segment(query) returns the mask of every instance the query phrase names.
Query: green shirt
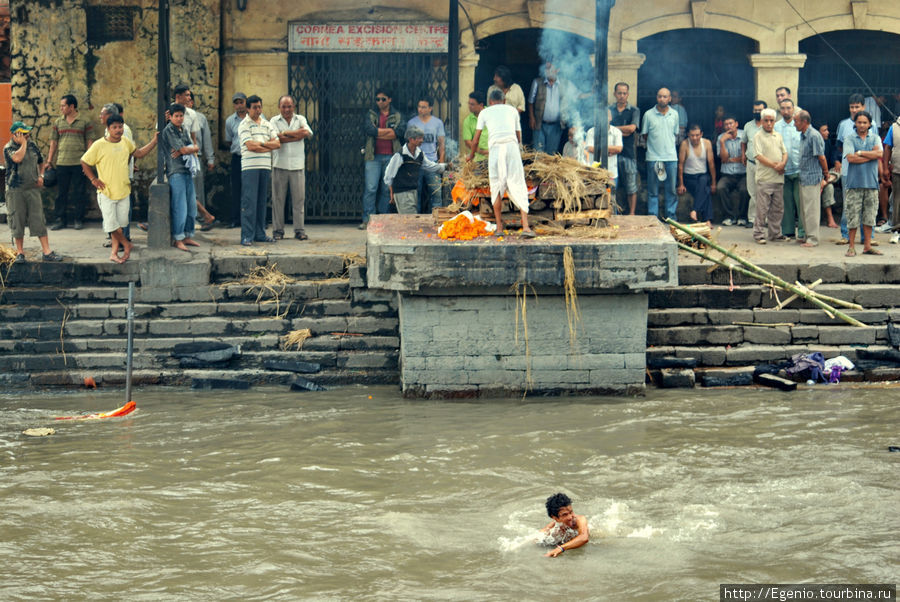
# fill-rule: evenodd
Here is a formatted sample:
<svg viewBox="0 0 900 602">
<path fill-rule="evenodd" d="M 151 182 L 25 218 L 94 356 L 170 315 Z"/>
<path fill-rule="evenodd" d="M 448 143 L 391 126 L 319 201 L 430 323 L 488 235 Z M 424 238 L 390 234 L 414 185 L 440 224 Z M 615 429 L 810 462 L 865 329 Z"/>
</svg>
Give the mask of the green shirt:
<svg viewBox="0 0 900 602">
<path fill-rule="evenodd" d="M 93 131 L 93 125 L 79 114 L 72 123 L 68 122 L 65 117 L 61 117 L 54 123 L 50 140 L 59 142 L 56 157 L 56 164 L 64 166 L 80 165 L 80 160 L 92 139 Z"/>
<path fill-rule="evenodd" d="M 477 116 L 471 113 L 464 120 L 462 131 L 464 141 L 473 140 L 476 132 Z M 479 151 L 487 151 L 489 141 L 487 128 L 484 128 L 480 137 L 478 147 Z M 488 156 L 484 153 L 480 152 L 476 152 L 474 156 L 475 160 L 483 160 Z"/>
</svg>

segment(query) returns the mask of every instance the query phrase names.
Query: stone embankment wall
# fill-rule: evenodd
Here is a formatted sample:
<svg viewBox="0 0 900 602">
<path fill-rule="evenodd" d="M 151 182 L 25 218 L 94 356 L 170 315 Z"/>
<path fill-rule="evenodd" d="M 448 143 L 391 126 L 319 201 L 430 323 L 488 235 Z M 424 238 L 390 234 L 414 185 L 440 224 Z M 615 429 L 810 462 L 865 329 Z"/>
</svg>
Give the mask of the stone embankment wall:
<svg viewBox="0 0 900 602">
<path fill-rule="evenodd" d="M 218 258 L 182 271 L 176 286 L 139 286 L 136 290 L 135 381 L 139 384 L 190 384 L 193 379 L 217 378 L 253 384 L 287 384 L 296 377 L 292 371 L 266 369 L 267 361 L 318 363 L 319 370 L 302 376 L 321 384 L 400 383 L 398 311 L 419 311 L 414 297 L 400 307 L 394 294 L 365 288 L 365 266 L 350 266 L 341 256 L 308 256 L 278 259 L 279 268 L 299 280 L 280 291 L 278 299 L 236 282 L 267 257 Z M 863 305 L 864 311 L 847 311 L 870 328 L 848 326 L 805 303 L 794 302 L 787 309 L 775 310 L 776 299 L 756 282 L 745 282 L 735 273 L 733 291 L 726 271 L 707 273 L 707 266 L 681 265 L 679 288 L 649 292 L 647 360 L 668 356 L 697 359 L 696 382 L 759 364 L 780 362 L 799 352 L 821 351 L 828 357 L 844 355 L 856 362 L 861 350 L 889 350 L 888 323 L 900 323 L 900 266 L 871 264 L 851 266 L 766 266 L 787 281 L 825 279 L 816 290 Z M 127 281 L 141 281 L 141 266 L 136 262 L 120 266 L 101 264 L 25 264 L 4 272 L 6 286 L 0 292 L 0 383 L 9 388 L 79 385 L 87 375 L 106 385 L 123 384 L 125 371 Z M 495 317 L 509 323 L 516 311 L 515 298 L 497 296 L 493 306 L 453 307 L 430 313 L 434 322 L 428 332 L 403 333 L 403 343 L 419 357 L 401 368 L 408 371 L 439 370 L 458 385 L 475 382 L 487 389 L 508 389 L 515 366 L 504 355 L 504 345 L 516 346 L 515 328 L 497 330 Z M 613 296 L 579 296 L 582 323 L 576 332 L 577 344 L 601 353 L 588 361 L 570 350 L 564 302 L 545 295 L 527 305 L 527 321 L 556 320 L 558 336 L 553 340 L 529 338 L 532 378 L 563 378 L 569 389 L 616 389 L 615 371 L 626 372 L 644 348 L 629 349 L 589 336 L 596 320 L 617 320 Z M 223 364 L 189 365 L 171 355 L 175 344 L 188 342 L 224 342 L 240 347 L 240 355 Z M 433 337 L 458 337 L 458 352 L 449 356 L 431 355 Z M 300 349 L 282 350 L 281 336 L 305 327 L 312 333 Z M 474 365 L 469 358 L 473 346 L 496 346 L 494 361 Z M 858 377 L 879 380 L 900 378 L 897 368 L 868 369 Z M 524 348 L 524 333 L 520 324 L 518 345 Z M 191 272 L 196 284 L 184 279 Z"/>
<path fill-rule="evenodd" d="M 889 351 L 888 324 L 900 322 L 900 266 L 889 264 L 811 264 L 762 266 L 786 281 L 809 283 L 819 279 L 824 282 L 814 289 L 824 294 L 861 305 L 864 310 L 843 310 L 869 327 L 860 328 L 831 317 L 807 301 L 795 300 L 779 311 L 775 306 L 790 295 L 779 291 L 778 297 L 758 282 L 720 268 L 710 275 L 707 265 L 682 265 L 679 269 L 680 286 L 676 289 L 654 291 L 650 295 L 648 321 L 648 360 L 664 357 L 695 358 L 700 368 L 697 375 L 698 384 L 707 374 L 717 378 L 730 373 L 719 369 L 782 362 L 799 353 L 822 352 L 826 358 L 842 355 L 857 362 L 862 350 Z M 864 370 L 856 377 L 867 380 L 900 379 L 900 370 L 885 367 Z"/>
<path fill-rule="evenodd" d="M 398 354 L 397 309 L 391 294 L 375 294 L 362 287 L 358 266 L 350 266 L 341 255 L 279 258 L 279 263 L 297 282 L 268 290 L 237 283 L 255 266 L 267 264 L 267 257 L 224 258 L 181 265 L 169 288 L 157 280 L 152 287 L 136 286 L 134 361 L 135 384 L 190 384 L 197 379 L 220 379 L 220 385 L 238 387 L 256 384 L 289 384 L 297 375 L 284 364 L 298 363 L 304 377 L 320 385 L 398 382 Z M 141 266 L 136 262 L 120 266 L 97 264 L 31 264 L 12 266 L 0 295 L 0 383 L 15 388 L 80 385 L 87 376 L 102 385 L 118 385 L 125 381 L 128 280 L 141 281 Z M 173 349 L 180 343 L 228 343 L 241 351 L 226 362 L 206 362 L 173 357 Z M 301 347 L 285 349 L 281 337 L 298 329 L 310 329 L 310 336 Z M 272 362 L 281 362 L 282 369 L 270 369 Z"/>
</svg>

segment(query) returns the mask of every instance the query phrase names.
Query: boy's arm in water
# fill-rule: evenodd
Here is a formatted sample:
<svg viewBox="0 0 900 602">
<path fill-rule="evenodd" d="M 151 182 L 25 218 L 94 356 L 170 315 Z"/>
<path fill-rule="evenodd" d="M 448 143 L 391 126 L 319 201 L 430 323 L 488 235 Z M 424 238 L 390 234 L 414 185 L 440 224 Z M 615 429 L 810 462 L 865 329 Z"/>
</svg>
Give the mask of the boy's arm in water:
<svg viewBox="0 0 900 602">
<path fill-rule="evenodd" d="M 561 545 L 558 545 L 544 555 L 548 557 L 557 557 L 565 551 L 577 548 L 586 544 L 589 540 L 589 531 L 587 519 L 584 515 L 576 515 L 576 530 L 579 532 L 577 536 Z M 546 529 L 556 523 L 551 523 Z"/>
</svg>

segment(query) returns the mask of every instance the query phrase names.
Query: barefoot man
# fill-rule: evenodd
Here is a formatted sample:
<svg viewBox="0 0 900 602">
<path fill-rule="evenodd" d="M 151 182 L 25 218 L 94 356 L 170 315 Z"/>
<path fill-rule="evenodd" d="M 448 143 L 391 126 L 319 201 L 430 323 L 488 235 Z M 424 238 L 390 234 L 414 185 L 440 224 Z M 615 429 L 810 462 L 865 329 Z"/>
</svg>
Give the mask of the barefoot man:
<svg viewBox="0 0 900 602">
<path fill-rule="evenodd" d="M 129 161 L 132 156 L 136 159 L 142 158 L 155 148 L 158 140 L 158 132 L 154 134 L 152 141 L 138 150 L 132 141 L 124 137 L 124 119 L 119 115 L 109 115 L 106 123 L 108 136 L 97 140 L 81 157 L 81 164 L 83 172 L 97 190 L 98 204 L 102 214 L 104 231 L 110 234 L 112 242 L 110 261 L 121 264 L 129 259 L 133 246 L 123 233 L 123 229 L 129 225 L 129 202 L 131 190 L 129 175 Z M 124 255 L 119 259 L 118 253 L 121 246 Z"/>
<path fill-rule="evenodd" d="M 548 525 L 541 529 L 546 541 L 548 540 L 555 544 L 554 548 L 544 555 L 548 557 L 556 557 L 566 551 L 583 546 L 589 541 L 589 531 L 586 516 L 574 514 L 570 498 L 561 492 L 547 498 L 546 503 L 547 512 L 552 520 Z"/>
<path fill-rule="evenodd" d="M 523 166 L 519 149 L 521 142 L 521 126 L 518 112 L 514 107 L 504 104 L 503 92 L 495 89 L 491 91 L 489 98 L 489 107 L 479 113 L 471 149 L 466 161 L 472 161 L 483 131 L 487 127 L 489 134 L 489 151 L 488 158 L 490 187 L 496 226 L 495 234 L 499 236 L 503 230 L 503 223 L 501 215 L 503 195 L 505 191 L 514 205 L 519 208 L 522 222 L 522 236 L 526 238 L 534 238 L 535 234 L 529 227 L 527 216 L 529 207 Z"/>
</svg>

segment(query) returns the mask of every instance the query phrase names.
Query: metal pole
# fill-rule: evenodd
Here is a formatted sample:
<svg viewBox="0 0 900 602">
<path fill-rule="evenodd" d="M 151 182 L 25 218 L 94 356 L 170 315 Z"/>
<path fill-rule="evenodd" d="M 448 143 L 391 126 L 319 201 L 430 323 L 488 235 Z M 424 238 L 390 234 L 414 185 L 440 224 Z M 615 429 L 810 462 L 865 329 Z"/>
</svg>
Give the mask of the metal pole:
<svg viewBox="0 0 900 602">
<path fill-rule="evenodd" d="M 459 18 L 459 5 L 458 0 L 449 0 L 448 52 L 448 93 L 449 97 L 447 130 L 455 133 L 459 132 L 459 47 L 460 41 Z M 459 138 L 458 134 L 450 136 L 454 138 Z"/>
<path fill-rule="evenodd" d="M 160 0 L 158 10 L 158 62 L 157 85 L 158 90 L 157 97 L 157 121 L 159 132 L 165 127 L 165 111 L 168 103 L 170 84 L 170 67 L 169 60 L 170 56 L 169 43 L 170 33 L 169 0 Z M 161 184 L 164 180 L 165 159 L 161 143 L 157 148 L 157 182 Z"/>
<path fill-rule="evenodd" d="M 606 114 L 608 99 L 608 36 L 610 13 L 615 0 L 595 0 L 595 73 L 594 88 L 596 92 L 594 127 L 595 134 L 594 141 L 594 162 L 600 161 L 603 168 L 608 168 L 608 141 L 609 121 Z"/>
<path fill-rule="evenodd" d="M 133 400 L 131 398 L 132 388 L 133 345 L 134 317 L 134 309 L 133 305 L 134 297 L 134 290 L 135 286 L 133 281 L 129 281 L 129 289 L 127 313 L 127 353 L 126 376 L 126 403 Z"/>
</svg>

